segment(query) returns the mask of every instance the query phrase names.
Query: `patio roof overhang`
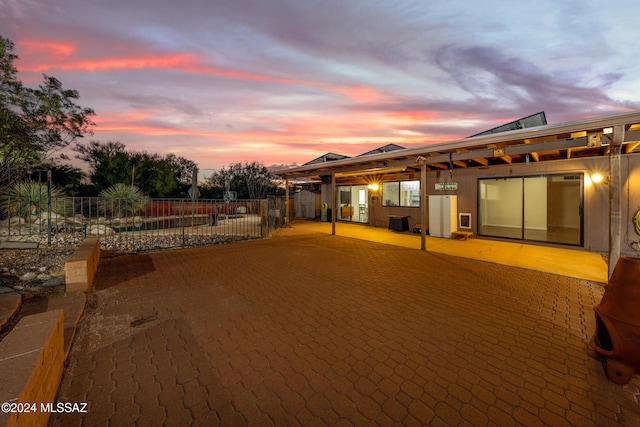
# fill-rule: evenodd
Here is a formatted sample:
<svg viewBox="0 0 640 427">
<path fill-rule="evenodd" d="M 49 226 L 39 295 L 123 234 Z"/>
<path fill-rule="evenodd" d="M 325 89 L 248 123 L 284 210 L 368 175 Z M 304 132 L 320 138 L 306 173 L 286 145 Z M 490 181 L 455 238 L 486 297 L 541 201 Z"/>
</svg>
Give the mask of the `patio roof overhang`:
<svg viewBox="0 0 640 427">
<path fill-rule="evenodd" d="M 419 171 L 424 164 L 427 170 L 433 170 L 455 168 L 488 167 L 494 165 L 523 163 L 527 161 L 536 162 L 584 157 L 606 156 L 610 153 L 614 127 L 621 126 L 624 130 L 621 153 L 627 154 L 640 152 L 640 111 L 632 112 L 552 125 L 548 125 L 468 138 L 444 143 L 434 144 L 384 153 L 360 156 L 276 171 L 275 174 L 287 180 L 294 180 L 301 177 L 320 179 L 324 176 L 347 177 L 365 176 L 372 174 L 387 175 L 407 171 Z"/>
<path fill-rule="evenodd" d="M 425 189 L 427 170 L 478 167 L 490 167 L 494 165 L 516 164 L 528 161 L 538 162 L 585 157 L 599 157 L 610 156 L 609 217 L 609 278 L 620 256 L 621 214 L 621 183 L 620 164 L 621 156 L 640 152 L 640 111 L 625 113 L 553 125 L 548 125 L 473 137 L 446 143 L 427 145 L 421 147 L 356 157 L 276 171 L 288 183 L 302 177 L 322 179 L 325 183 L 331 183 L 331 200 L 335 200 L 337 181 L 364 178 L 371 174 L 387 178 L 402 171 L 420 172 L 421 188 Z M 420 200 L 422 224 L 427 224 L 426 191 L 422 190 Z M 421 250 L 426 250 L 426 240 L 425 227 L 421 227 Z M 335 235 L 336 209 L 332 209 L 332 235 Z M 290 192 L 286 192 L 286 200 L 288 205 Z"/>
</svg>

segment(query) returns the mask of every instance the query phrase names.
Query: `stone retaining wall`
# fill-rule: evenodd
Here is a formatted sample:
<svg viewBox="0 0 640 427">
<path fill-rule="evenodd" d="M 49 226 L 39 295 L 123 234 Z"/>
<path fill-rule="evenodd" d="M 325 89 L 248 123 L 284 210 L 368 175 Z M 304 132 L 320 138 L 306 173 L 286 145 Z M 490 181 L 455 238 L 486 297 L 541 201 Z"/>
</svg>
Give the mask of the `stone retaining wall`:
<svg viewBox="0 0 640 427">
<path fill-rule="evenodd" d="M 70 256 L 65 265 L 65 270 L 66 292 L 80 291 L 89 292 L 95 275 L 97 270 L 100 258 L 100 240 L 96 237 L 88 237 L 83 241 L 75 252 Z"/>
<path fill-rule="evenodd" d="M 53 403 L 61 380 L 65 355 L 63 347 L 64 337 L 64 310 L 54 310 L 22 318 L 9 334 L 0 343 L 0 370 L 2 377 L 0 384 L 0 403 L 8 403 L 37 405 L 29 408 L 29 413 L 24 411 L 7 413 L 0 411 L 0 426 L 46 426 L 51 413 L 41 410 L 41 404 Z"/>
</svg>

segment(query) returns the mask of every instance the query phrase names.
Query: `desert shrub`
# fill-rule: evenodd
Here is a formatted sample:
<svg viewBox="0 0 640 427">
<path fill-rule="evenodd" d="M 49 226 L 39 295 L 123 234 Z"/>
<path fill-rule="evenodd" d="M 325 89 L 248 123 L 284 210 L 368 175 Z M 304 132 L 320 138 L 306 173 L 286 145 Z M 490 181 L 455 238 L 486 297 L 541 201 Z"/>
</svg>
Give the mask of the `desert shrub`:
<svg viewBox="0 0 640 427">
<path fill-rule="evenodd" d="M 28 180 L 29 181 L 18 182 L 12 185 L 6 193 L 0 196 L 1 209 L 12 216 L 18 216 L 25 219 L 47 212 L 48 202 L 48 194 L 47 185 L 36 181 Z M 52 184 L 51 189 L 51 211 L 60 215 L 67 216 L 72 214 L 73 208 L 72 204 L 66 202 L 63 191 L 58 187 Z"/>
<path fill-rule="evenodd" d="M 127 216 L 133 216 L 145 207 L 149 200 L 137 186 L 130 186 L 123 184 L 116 184 L 100 192 L 100 196 L 105 199 L 104 204 L 101 208 L 102 212 L 106 215 L 110 215 L 114 218 L 121 218 Z"/>
</svg>

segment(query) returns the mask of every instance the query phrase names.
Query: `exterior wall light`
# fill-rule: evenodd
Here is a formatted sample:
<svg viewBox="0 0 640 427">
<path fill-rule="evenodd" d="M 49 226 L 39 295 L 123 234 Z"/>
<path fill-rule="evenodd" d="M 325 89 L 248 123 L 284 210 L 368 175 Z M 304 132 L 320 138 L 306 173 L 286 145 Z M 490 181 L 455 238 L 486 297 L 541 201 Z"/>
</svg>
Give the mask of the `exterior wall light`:
<svg viewBox="0 0 640 427">
<path fill-rule="evenodd" d="M 605 183 L 605 179 L 602 174 L 598 173 L 595 173 L 591 175 L 591 180 L 594 184 Z"/>
<path fill-rule="evenodd" d="M 372 191 L 373 192 L 377 192 L 379 189 L 380 188 L 378 183 L 373 183 L 368 185 L 368 189 Z"/>
</svg>

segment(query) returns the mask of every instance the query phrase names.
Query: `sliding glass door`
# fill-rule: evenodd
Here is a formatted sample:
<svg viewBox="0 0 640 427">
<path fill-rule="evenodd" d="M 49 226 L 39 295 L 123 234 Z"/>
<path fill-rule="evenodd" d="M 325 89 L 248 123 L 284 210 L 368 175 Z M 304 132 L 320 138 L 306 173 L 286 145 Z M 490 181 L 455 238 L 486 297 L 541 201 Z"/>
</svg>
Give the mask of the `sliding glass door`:
<svg viewBox="0 0 640 427">
<path fill-rule="evenodd" d="M 583 203 L 583 174 L 574 174 L 511 178 L 487 179 L 479 180 L 478 234 L 480 235 L 575 245 L 582 245 L 583 229 L 582 207 Z"/>
<path fill-rule="evenodd" d="M 480 235 L 522 239 L 523 219 L 523 196 L 522 179 L 492 179 L 492 180 L 479 180 L 479 211 L 478 234 Z"/>
</svg>

